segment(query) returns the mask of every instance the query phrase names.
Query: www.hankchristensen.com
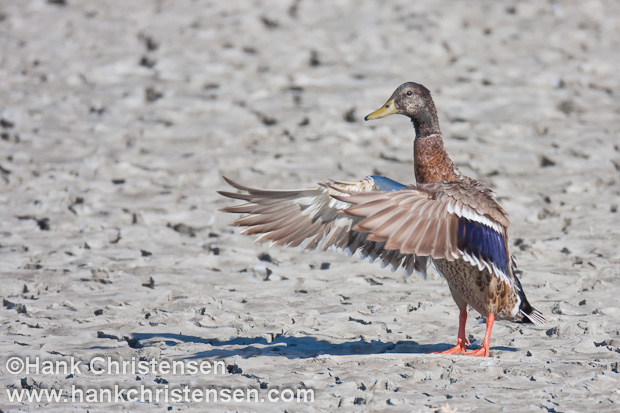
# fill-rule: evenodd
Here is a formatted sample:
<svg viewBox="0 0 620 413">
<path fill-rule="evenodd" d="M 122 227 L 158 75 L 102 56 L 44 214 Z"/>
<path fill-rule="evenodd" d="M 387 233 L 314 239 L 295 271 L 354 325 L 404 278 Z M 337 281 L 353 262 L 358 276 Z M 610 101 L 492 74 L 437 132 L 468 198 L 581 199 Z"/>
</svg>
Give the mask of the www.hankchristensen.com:
<svg viewBox="0 0 620 413">
<path fill-rule="evenodd" d="M 126 388 L 116 385 L 109 388 L 82 388 L 72 385 L 70 390 L 56 389 L 5 389 L 9 402 L 14 403 L 34 402 L 39 403 L 112 403 L 133 402 L 180 403 L 228 403 L 232 402 L 239 403 L 292 402 L 303 403 L 314 402 L 314 389 L 271 389 L 261 392 L 254 388 L 243 389 L 213 388 L 168 387 L 168 385 L 152 388 L 141 386 Z"/>
</svg>

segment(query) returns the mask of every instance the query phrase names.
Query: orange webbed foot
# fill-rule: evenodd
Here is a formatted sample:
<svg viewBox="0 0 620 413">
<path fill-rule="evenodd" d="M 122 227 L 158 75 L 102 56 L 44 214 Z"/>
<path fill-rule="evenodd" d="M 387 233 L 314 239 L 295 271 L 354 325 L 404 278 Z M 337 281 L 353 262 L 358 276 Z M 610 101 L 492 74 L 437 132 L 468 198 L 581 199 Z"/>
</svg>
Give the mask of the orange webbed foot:
<svg viewBox="0 0 620 413">
<path fill-rule="evenodd" d="M 488 357 L 489 355 L 489 348 L 484 346 L 482 348 L 475 350 L 474 350 L 467 352 L 461 353 L 467 356 L 478 357 Z"/>
<path fill-rule="evenodd" d="M 440 352 L 436 352 L 433 354 L 448 354 L 453 355 L 466 354 L 466 345 L 470 343 L 466 340 L 464 341 L 460 338 L 459 337 L 457 345 L 450 349 L 445 351 Z"/>
<path fill-rule="evenodd" d="M 482 348 L 470 351 L 466 351 L 466 345 L 470 344 L 468 340 L 465 337 L 465 326 L 467 315 L 466 310 L 461 310 L 459 321 L 459 326 L 458 341 L 456 346 L 446 351 L 434 353 L 437 354 L 442 354 L 459 355 L 459 354 L 476 357 L 489 357 L 489 348 L 491 332 L 495 317 L 493 313 L 488 314 L 486 322 L 487 326 Z"/>
</svg>

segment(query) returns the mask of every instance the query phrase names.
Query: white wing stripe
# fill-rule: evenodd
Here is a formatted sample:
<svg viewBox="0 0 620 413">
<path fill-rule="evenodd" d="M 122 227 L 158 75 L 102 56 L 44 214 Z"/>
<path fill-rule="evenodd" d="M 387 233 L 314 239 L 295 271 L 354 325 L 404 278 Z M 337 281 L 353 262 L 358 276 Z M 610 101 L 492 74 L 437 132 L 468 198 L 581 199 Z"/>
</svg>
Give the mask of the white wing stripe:
<svg viewBox="0 0 620 413">
<path fill-rule="evenodd" d="M 478 214 L 475 210 L 465 205 L 461 205 L 458 201 L 453 207 L 451 202 L 446 205 L 447 212 L 467 219 L 471 221 L 478 222 L 491 228 L 497 232 L 501 234 L 503 232 L 501 226 L 497 223 L 491 220 L 485 216 Z"/>
</svg>

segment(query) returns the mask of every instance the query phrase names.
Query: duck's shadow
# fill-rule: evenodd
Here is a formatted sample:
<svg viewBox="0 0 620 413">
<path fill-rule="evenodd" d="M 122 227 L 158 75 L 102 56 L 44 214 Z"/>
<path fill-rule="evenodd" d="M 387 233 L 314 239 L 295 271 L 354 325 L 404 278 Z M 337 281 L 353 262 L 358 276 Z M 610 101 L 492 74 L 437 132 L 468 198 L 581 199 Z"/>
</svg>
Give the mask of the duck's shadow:
<svg viewBox="0 0 620 413">
<path fill-rule="evenodd" d="M 210 349 L 195 353 L 187 358 L 224 358 L 235 356 L 246 358 L 262 356 L 284 357 L 290 359 L 299 359 L 312 358 L 322 355 L 344 356 L 349 355 L 396 354 L 426 354 L 444 351 L 454 346 L 446 343 L 434 344 L 420 344 L 414 341 L 385 342 L 373 340 L 369 341 L 359 340 L 335 343 L 309 336 L 280 336 L 271 341 L 263 337 L 237 337 L 226 340 L 204 338 L 179 334 L 165 334 L 133 333 L 130 342 L 134 348 L 147 347 L 154 344 L 163 342 L 170 347 L 182 343 L 189 343 L 202 344 Z M 492 347 L 491 350 L 516 351 L 516 349 L 509 347 Z"/>
</svg>

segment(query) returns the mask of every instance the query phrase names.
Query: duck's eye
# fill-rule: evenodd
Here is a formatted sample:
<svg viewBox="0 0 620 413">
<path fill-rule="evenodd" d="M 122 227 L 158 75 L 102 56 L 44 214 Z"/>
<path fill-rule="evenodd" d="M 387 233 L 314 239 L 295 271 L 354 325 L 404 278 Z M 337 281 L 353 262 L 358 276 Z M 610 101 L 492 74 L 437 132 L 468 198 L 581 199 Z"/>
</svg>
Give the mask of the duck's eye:
<svg viewBox="0 0 620 413">
<path fill-rule="evenodd" d="M 412 91 L 407 91 L 406 95 L 408 96 L 412 96 Z"/>
</svg>

